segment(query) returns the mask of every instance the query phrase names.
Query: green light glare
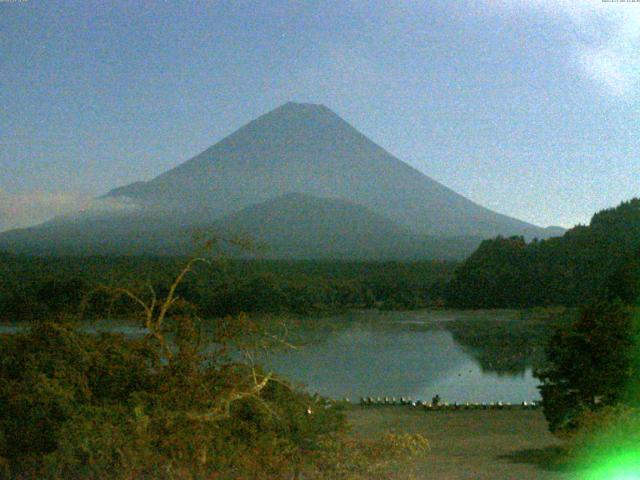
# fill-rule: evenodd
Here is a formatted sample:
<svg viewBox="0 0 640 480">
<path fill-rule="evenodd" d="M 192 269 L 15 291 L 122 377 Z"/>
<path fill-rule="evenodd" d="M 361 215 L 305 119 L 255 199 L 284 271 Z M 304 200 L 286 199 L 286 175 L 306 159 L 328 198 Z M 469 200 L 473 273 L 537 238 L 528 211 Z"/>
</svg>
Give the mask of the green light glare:
<svg viewBox="0 0 640 480">
<path fill-rule="evenodd" d="M 635 449 L 631 451 L 612 453 L 595 462 L 595 466 L 587 471 L 583 480 L 640 480 L 640 449 Z"/>
<path fill-rule="evenodd" d="M 640 404 L 640 310 L 636 307 L 633 312 L 634 332 L 634 347 L 631 353 L 629 382 L 626 387 L 626 392 L 623 396 L 626 410 L 619 411 L 617 418 L 597 433 L 585 447 L 582 452 L 580 464 L 584 473 L 580 478 L 586 480 L 640 480 L 640 417 L 638 413 Z"/>
</svg>

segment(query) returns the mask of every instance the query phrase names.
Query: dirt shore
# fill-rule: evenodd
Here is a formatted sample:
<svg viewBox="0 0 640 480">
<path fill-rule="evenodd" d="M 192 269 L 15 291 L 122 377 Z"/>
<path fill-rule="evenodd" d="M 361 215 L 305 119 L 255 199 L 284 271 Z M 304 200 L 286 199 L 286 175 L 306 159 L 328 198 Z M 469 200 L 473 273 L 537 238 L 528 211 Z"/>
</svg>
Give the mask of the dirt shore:
<svg viewBox="0 0 640 480">
<path fill-rule="evenodd" d="M 514 410 L 429 412 L 403 407 L 358 407 L 349 410 L 348 415 L 354 435 L 366 437 L 388 431 L 396 433 L 420 433 L 429 439 L 431 451 L 414 467 L 417 477 L 421 479 L 447 480 L 556 479 L 578 479 L 577 474 L 557 465 L 562 445 L 558 439 L 548 432 L 546 422 L 540 410 Z"/>
</svg>

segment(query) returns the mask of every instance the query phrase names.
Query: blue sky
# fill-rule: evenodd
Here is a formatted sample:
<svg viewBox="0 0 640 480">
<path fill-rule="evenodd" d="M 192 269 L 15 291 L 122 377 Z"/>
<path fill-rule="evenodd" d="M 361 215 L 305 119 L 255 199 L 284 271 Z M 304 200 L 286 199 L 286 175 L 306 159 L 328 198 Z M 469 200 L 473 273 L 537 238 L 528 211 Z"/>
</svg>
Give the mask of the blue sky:
<svg viewBox="0 0 640 480">
<path fill-rule="evenodd" d="M 90 198 L 123 184 L 151 178 L 197 154 L 252 119 L 290 100 L 325 104 L 399 158 L 483 206 L 541 225 L 586 223 L 594 212 L 640 194 L 640 3 L 564 0 L 492 0 L 360 2 L 130 1 L 125 2 L 0 0 L 0 229 L 44 220 L 48 216 L 81 207 Z"/>
</svg>

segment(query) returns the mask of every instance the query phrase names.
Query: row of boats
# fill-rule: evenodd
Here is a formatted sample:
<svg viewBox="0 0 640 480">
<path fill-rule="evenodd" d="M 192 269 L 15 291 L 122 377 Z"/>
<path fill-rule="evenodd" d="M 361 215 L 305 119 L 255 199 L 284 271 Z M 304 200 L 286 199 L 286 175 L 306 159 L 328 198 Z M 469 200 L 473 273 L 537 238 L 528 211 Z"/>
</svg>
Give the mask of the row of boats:
<svg viewBox="0 0 640 480">
<path fill-rule="evenodd" d="M 421 400 L 416 400 L 406 397 L 360 397 L 359 404 L 365 406 L 407 406 L 429 410 L 474 410 L 517 409 L 536 409 L 540 407 L 541 403 L 536 401 L 516 403 L 493 402 L 489 403 L 473 403 L 469 402 L 461 403 L 451 403 L 436 401 L 429 402 Z M 349 399 L 344 400 L 350 403 Z"/>
</svg>

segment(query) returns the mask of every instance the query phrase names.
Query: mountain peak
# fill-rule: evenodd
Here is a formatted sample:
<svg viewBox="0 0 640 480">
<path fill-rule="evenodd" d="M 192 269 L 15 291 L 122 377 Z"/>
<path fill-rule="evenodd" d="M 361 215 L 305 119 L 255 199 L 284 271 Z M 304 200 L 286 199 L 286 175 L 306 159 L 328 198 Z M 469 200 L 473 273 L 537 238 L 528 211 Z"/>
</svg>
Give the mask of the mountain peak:
<svg viewBox="0 0 640 480">
<path fill-rule="evenodd" d="M 274 109 L 277 110 L 281 109 L 286 110 L 306 110 L 304 111 L 314 110 L 331 111 L 325 105 L 305 102 L 299 102 L 289 101 Z"/>
<path fill-rule="evenodd" d="M 538 227 L 491 211 L 472 202 L 411 167 L 380 147 L 326 106 L 310 103 L 287 102 L 255 119 L 195 157 L 150 181 L 113 190 L 107 197 L 126 197 L 145 211 L 201 220 L 212 220 L 293 191 L 323 198 L 340 199 L 363 206 L 415 233 L 442 236 L 475 236 L 490 237 L 498 234 L 546 237 L 550 234 Z"/>
<path fill-rule="evenodd" d="M 325 105 L 310 103 L 300 103 L 291 101 L 281 105 L 260 117 L 256 120 L 264 119 L 283 118 L 291 119 L 314 118 L 325 118 L 329 117 L 335 120 L 341 120 L 339 116 Z"/>
</svg>

